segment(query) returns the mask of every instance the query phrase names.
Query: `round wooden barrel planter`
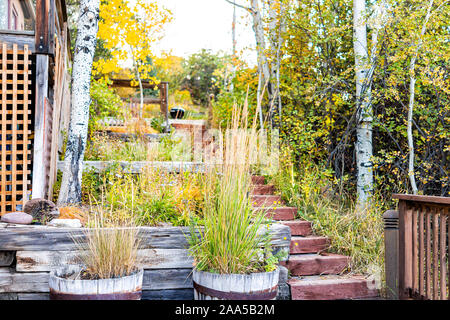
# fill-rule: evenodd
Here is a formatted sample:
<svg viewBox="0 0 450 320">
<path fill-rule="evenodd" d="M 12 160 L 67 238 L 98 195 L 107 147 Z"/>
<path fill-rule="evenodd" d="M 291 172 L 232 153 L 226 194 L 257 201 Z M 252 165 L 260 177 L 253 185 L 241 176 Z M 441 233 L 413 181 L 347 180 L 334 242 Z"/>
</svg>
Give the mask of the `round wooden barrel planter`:
<svg viewBox="0 0 450 320">
<path fill-rule="evenodd" d="M 220 274 L 198 271 L 194 269 L 193 276 L 194 296 L 195 300 L 275 300 L 278 291 L 279 273 L 279 267 L 275 271 L 258 273 L 244 274 Z"/>
<path fill-rule="evenodd" d="M 128 276 L 119 278 L 92 280 L 74 280 L 65 278 L 69 275 L 80 272 L 83 267 L 77 266 L 68 266 L 51 271 L 49 279 L 50 297 L 51 300 L 140 300 L 142 292 L 143 273 L 142 269 Z"/>
</svg>

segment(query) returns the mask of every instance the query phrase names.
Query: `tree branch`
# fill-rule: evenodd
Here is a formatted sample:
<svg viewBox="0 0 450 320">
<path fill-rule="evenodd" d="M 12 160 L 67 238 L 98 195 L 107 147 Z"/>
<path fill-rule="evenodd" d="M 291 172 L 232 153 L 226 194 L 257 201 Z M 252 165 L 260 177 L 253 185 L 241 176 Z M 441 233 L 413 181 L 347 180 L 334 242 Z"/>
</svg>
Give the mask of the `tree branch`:
<svg viewBox="0 0 450 320">
<path fill-rule="evenodd" d="M 254 13 L 253 9 L 249 7 L 244 6 L 236 3 L 229 0 L 224 0 L 227 2 L 235 6 L 243 9 L 251 13 Z"/>
</svg>

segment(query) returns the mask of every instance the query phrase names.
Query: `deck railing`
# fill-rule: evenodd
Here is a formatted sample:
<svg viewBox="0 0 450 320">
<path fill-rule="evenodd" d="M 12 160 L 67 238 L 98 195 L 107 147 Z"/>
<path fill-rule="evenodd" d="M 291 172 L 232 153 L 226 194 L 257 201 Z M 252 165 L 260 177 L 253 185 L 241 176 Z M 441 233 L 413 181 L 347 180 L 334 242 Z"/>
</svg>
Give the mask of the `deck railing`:
<svg viewBox="0 0 450 320">
<path fill-rule="evenodd" d="M 389 290 L 387 297 L 405 299 L 423 299 L 444 300 L 449 299 L 450 258 L 450 223 L 449 219 L 450 197 L 445 197 L 402 195 L 394 195 L 393 199 L 399 199 L 398 212 L 389 211 L 385 213 L 386 271 L 387 286 Z M 396 227 L 396 219 L 398 219 L 398 223 Z M 394 242 L 398 241 L 398 245 Z"/>
</svg>

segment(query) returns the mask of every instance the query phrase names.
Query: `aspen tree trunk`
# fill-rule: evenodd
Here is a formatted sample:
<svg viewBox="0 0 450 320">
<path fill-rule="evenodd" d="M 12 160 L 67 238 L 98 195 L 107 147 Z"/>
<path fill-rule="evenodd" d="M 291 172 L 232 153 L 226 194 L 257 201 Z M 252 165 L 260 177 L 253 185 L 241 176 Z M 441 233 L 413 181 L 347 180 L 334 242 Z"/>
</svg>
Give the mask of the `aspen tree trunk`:
<svg viewBox="0 0 450 320">
<path fill-rule="evenodd" d="M 269 12 L 269 37 L 271 45 L 271 54 L 273 60 L 271 66 L 271 78 L 274 79 L 275 85 L 272 94 L 272 101 L 270 101 L 271 115 L 272 115 L 277 111 L 280 118 L 279 123 L 281 126 L 281 111 L 282 107 L 281 103 L 280 86 L 280 76 L 281 54 L 281 46 L 283 45 L 282 34 L 284 27 L 284 23 L 285 5 L 282 0 L 268 0 Z M 271 116 L 272 122 L 272 128 L 275 126 L 273 116 Z"/>
<path fill-rule="evenodd" d="M 370 101 L 370 82 L 367 77 L 369 72 L 368 66 L 368 55 L 366 17 L 366 7 L 365 0 L 353 0 L 353 37 L 355 61 L 356 87 L 357 129 L 357 139 L 355 147 L 356 154 L 357 176 L 357 211 L 362 213 L 370 204 L 370 198 L 373 192 L 373 170 L 372 157 L 373 153 L 372 144 L 372 109 Z"/>
<path fill-rule="evenodd" d="M 237 23 L 236 14 L 236 9 L 235 0 L 233 0 L 233 12 L 232 33 L 232 73 L 229 90 L 232 92 L 234 91 L 234 84 L 233 82 L 235 78 L 236 74 L 236 69 L 235 60 L 237 55 L 236 54 L 236 21 Z"/>
<path fill-rule="evenodd" d="M 67 145 L 65 155 L 64 167 L 61 187 L 58 199 L 58 205 L 69 204 L 76 204 L 81 202 L 81 190 L 83 162 L 88 130 L 90 98 L 90 85 L 93 60 L 95 52 L 99 18 L 99 8 L 100 0 L 80 0 L 80 13 L 77 24 L 78 30 L 76 42 L 72 76 L 72 103 Z"/>
<path fill-rule="evenodd" d="M 262 109 L 261 105 L 262 97 L 262 92 L 261 94 L 262 88 L 262 74 L 261 70 L 258 69 L 258 78 L 257 97 L 257 108 L 259 111 L 259 116 L 261 131 L 265 130 L 264 129 L 264 122 Z"/>
<path fill-rule="evenodd" d="M 137 76 L 139 84 L 140 90 L 140 100 L 139 115 L 139 119 L 142 119 L 143 117 L 144 98 L 143 87 L 141 78 L 139 74 L 139 72 L 137 72 Z"/>
<path fill-rule="evenodd" d="M 251 11 L 253 22 L 253 29 L 255 34 L 257 54 L 258 56 L 258 65 L 262 75 L 262 83 L 267 84 L 267 88 L 269 97 L 270 102 L 272 97 L 272 92 L 270 70 L 268 60 L 265 52 L 266 45 L 265 41 L 263 23 L 261 14 L 259 6 L 259 0 L 251 0 Z"/>
<path fill-rule="evenodd" d="M 428 7 L 427 12 L 421 31 L 418 44 L 415 52 L 410 62 L 409 69 L 410 80 L 409 91 L 410 91 L 409 98 L 409 102 L 407 124 L 407 133 L 409 152 L 409 158 L 408 173 L 413 194 L 417 194 L 418 190 L 415 177 L 414 170 L 414 145 L 412 129 L 413 114 L 415 98 L 415 84 L 416 80 L 415 75 L 415 66 L 419 51 L 421 49 L 423 42 L 423 37 L 426 31 L 426 26 L 431 15 L 431 11 L 433 4 L 434 0 L 431 0 Z"/>
</svg>

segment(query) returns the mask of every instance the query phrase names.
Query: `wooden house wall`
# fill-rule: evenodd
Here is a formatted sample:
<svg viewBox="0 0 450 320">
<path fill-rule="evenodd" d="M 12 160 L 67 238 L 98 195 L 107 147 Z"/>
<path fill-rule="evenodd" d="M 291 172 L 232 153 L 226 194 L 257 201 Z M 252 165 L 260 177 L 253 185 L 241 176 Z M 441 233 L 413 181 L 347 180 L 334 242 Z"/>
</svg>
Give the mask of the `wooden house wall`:
<svg viewBox="0 0 450 320">
<path fill-rule="evenodd" d="M 28 184 L 24 187 L 28 193 L 10 203 L 10 194 L 4 195 L 1 199 L 1 209 L 0 214 L 17 210 L 16 204 L 23 205 L 30 193 L 32 198 L 51 198 L 57 171 L 58 151 L 62 150 L 62 131 L 67 131 L 70 118 L 70 75 L 68 71 L 71 62 L 70 43 L 64 0 L 36 0 L 36 20 L 35 31 L 0 31 L 0 43 L 6 43 L 8 48 L 16 47 L 18 51 L 26 49 L 29 55 L 29 61 L 33 61 L 33 72 L 29 75 L 31 83 L 28 88 L 30 95 L 28 103 L 32 113 L 29 117 L 33 139 L 28 141 L 29 145 L 29 176 L 24 181 Z M 2 181 L 7 182 L 4 177 L 16 177 L 22 170 L 9 174 L 5 171 L 7 167 L 3 164 L 1 175 Z M 18 187 L 13 190 L 5 187 L 2 192 L 11 193 L 22 189 Z M 2 110 L 7 104 L 2 101 Z M 4 81 L 2 77 L 1 87 Z"/>
</svg>

